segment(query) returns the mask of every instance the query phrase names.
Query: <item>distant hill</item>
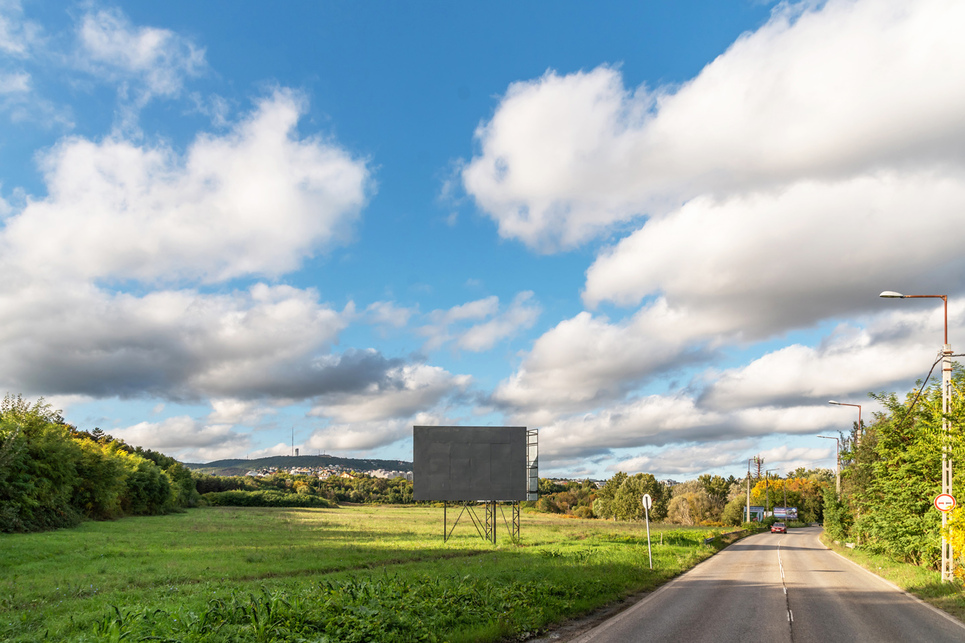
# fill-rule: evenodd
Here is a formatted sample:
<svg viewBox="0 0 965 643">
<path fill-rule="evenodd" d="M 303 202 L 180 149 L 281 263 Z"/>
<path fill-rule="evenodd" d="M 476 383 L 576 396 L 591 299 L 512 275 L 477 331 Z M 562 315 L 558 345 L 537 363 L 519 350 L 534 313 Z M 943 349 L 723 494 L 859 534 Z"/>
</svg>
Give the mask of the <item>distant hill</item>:
<svg viewBox="0 0 965 643">
<path fill-rule="evenodd" d="M 280 469 L 289 469 L 293 467 L 325 467 L 338 465 L 344 468 L 363 472 L 381 469 L 396 471 L 412 471 L 412 462 L 397 460 L 363 459 L 344 458 L 326 455 L 300 455 L 298 456 L 274 456 L 252 459 L 227 459 L 204 463 L 183 463 L 187 468 L 208 474 L 224 476 L 243 475 L 252 470 L 274 467 Z"/>
</svg>

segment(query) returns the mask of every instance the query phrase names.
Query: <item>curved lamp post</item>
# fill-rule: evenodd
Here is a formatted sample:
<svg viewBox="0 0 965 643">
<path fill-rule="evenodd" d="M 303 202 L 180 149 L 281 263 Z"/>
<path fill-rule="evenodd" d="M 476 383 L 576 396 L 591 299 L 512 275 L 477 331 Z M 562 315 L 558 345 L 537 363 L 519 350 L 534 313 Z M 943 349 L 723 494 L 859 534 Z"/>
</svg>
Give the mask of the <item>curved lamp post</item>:
<svg viewBox="0 0 965 643">
<path fill-rule="evenodd" d="M 943 417 L 942 424 L 943 430 L 942 463 L 942 493 L 952 495 L 952 463 L 947 442 L 949 430 L 948 419 L 950 396 L 952 367 L 951 362 L 952 351 L 948 341 L 948 328 L 947 295 L 906 295 L 892 291 L 884 291 L 878 296 L 882 298 L 931 298 L 942 299 L 944 306 L 944 342 L 942 350 L 942 401 Z M 946 536 L 948 525 L 948 513 L 942 511 L 942 540 L 941 544 L 942 560 L 942 572 L 941 577 L 943 582 L 949 582 L 953 580 L 954 559 L 951 543 Z"/>
<path fill-rule="evenodd" d="M 855 443 L 856 448 L 860 444 L 860 440 L 862 427 L 861 410 L 861 405 L 857 404 L 847 403 L 843 403 L 832 400 L 829 400 L 828 404 L 834 405 L 845 406 L 858 407 L 858 429 L 856 434 Z"/>
</svg>

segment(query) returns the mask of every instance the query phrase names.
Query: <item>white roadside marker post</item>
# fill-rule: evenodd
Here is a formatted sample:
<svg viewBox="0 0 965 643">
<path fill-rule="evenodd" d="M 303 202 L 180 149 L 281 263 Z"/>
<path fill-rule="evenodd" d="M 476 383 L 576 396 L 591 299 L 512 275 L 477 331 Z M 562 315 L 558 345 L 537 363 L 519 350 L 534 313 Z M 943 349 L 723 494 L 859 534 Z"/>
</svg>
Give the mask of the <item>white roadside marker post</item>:
<svg viewBox="0 0 965 643">
<path fill-rule="evenodd" d="M 645 516 L 647 532 L 649 562 L 651 571 L 653 569 L 652 554 L 649 521 L 649 510 L 652 506 L 652 497 L 648 494 L 643 494 L 642 502 L 645 512 Z"/>
</svg>

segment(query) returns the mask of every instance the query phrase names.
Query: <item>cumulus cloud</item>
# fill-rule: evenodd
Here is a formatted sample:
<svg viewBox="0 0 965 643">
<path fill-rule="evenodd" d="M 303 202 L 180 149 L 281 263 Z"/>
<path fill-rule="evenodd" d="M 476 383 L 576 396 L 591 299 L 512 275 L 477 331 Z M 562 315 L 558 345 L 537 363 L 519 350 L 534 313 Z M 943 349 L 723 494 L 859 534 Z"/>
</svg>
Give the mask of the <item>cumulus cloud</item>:
<svg viewBox="0 0 965 643">
<path fill-rule="evenodd" d="M 714 322 L 706 318 L 694 317 L 670 307 L 665 300 L 660 300 L 627 319 L 616 323 L 584 311 L 570 319 L 563 321 L 537 339 L 515 374 L 499 384 L 491 399 L 498 405 L 532 413 L 541 409 L 544 413 L 584 410 L 621 397 L 653 375 L 673 370 L 710 357 L 713 349 L 706 344 Z"/>
<path fill-rule="evenodd" d="M 728 418 L 723 414 L 699 409 L 692 398 L 683 395 L 669 396 L 653 395 L 611 405 L 597 412 L 565 417 L 542 426 L 539 435 L 541 456 L 555 457 L 590 456 L 607 453 L 614 449 L 661 445 L 704 438 L 715 439 Z"/>
<path fill-rule="evenodd" d="M 717 320 L 718 332 L 740 331 L 746 339 L 757 339 L 788 328 L 807 326 L 826 317 L 868 310 L 885 284 L 898 284 L 910 290 L 926 290 L 937 281 L 954 290 L 962 287 L 965 261 L 957 250 L 963 237 L 956 232 L 965 226 L 965 169 L 900 173 L 891 171 L 831 183 L 804 181 L 777 191 L 736 196 L 722 201 L 702 196 L 660 220 L 650 222 L 602 254 L 588 270 L 584 298 L 591 307 L 605 301 L 632 306 L 655 292 L 695 315 Z M 935 235 L 934 230 L 946 230 L 947 234 Z"/>
<path fill-rule="evenodd" d="M 726 452 L 739 442 L 745 448 L 750 448 L 753 439 L 775 435 L 814 435 L 820 432 L 846 429 L 850 424 L 837 407 L 821 404 L 790 406 L 760 406 L 721 411 L 701 407 L 694 398 L 685 394 L 643 396 L 607 406 L 595 412 L 569 415 L 540 426 L 539 434 L 541 459 L 550 469 L 562 462 L 596 458 L 612 461 L 606 468 L 614 470 L 658 471 L 667 474 L 687 472 L 692 473 L 732 465 L 745 456 Z M 638 455 L 613 461 L 617 451 L 647 449 Z M 668 452 L 675 454 L 675 461 L 667 457 Z"/>
<path fill-rule="evenodd" d="M 439 416 L 429 413 L 417 413 L 410 417 L 379 420 L 360 421 L 348 423 L 337 423 L 314 432 L 307 442 L 308 448 L 329 451 L 364 451 L 394 443 L 411 438 L 413 425 L 436 425 L 441 423 Z"/>
<path fill-rule="evenodd" d="M 489 349 L 499 342 L 512 337 L 534 325 L 541 312 L 540 306 L 534 299 L 534 292 L 525 291 L 517 294 L 507 310 L 500 312 L 499 297 L 492 296 L 458 305 L 446 310 L 436 310 L 428 315 L 430 323 L 420 328 L 418 332 L 428 338 L 424 346 L 424 350 L 434 350 L 452 341 L 459 349 L 475 352 L 481 352 Z"/>
<path fill-rule="evenodd" d="M 458 348 L 476 352 L 488 350 L 501 340 L 511 337 L 520 331 L 532 327 L 540 315 L 540 307 L 532 300 L 534 295 L 533 291 L 525 291 L 517 295 L 508 309 L 504 312 L 484 323 L 478 324 L 465 331 L 457 341 Z"/>
<path fill-rule="evenodd" d="M 746 461 L 745 454 L 752 445 L 746 440 L 731 440 L 708 444 L 694 443 L 664 448 L 617 461 L 607 466 L 607 470 L 633 473 L 642 472 L 651 473 L 658 477 L 686 476 L 693 477 L 705 471 L 718 471 L 727 469 Z"/>
<path fill-rule="evenodd" d="M 406 326 L 411 318 L 418 311 L 414 308 L 410 308 L 398 306 L 395 303 L 387 301 L 380 301 L 369 305 L 366 309 L 366 314 L 370 322 L 376 325 L 397 328 L 402 328 Z"/>
<path fill-rule="evenodd" d="M 189 461 L 195 458 L 205 461 L 244 451 L 250 443 L 248 435 L 234 432 L 229 425 L 204 424 L 188 416 L 176 416 L 156 423 L 142 422 L 129 427 L 110 431 L 114 437 L 122 439 L 127 443 L 155 450 Z"/>
<path fill-rule="evenodd" d="M 119 92 L 125 107 L 136 110 L 156 96 L 174 97 L 181 93 L 185 77 L 197 76 L 206 66 L 204 50 L 186 38 L 166 29 L 134 26 L 119 9 L 104 9 L 84 14 L 77 29 L 79 48 L 76 64 L 96 76 L 119 85 Z M 122 115 L 131 126 L 132 111 Z"/>
<path fill-rule="evenodd" d="M 794 182 L 840 180 L 866 173 L 915 165 L 961 165 L 965 128 L 965 88 L 952 79 L 965 64 L 965 46 L 955 26 L 965 17 L 965 7 L 952 0 L 925 0 L 911 4 L 897 0 L 833 0 L 822 4 L 782 4 L 764 27 L 743 36 L 690 81 L 678 87 L 625 89 L 618 70 L 608 66 L 563 76 L 551 71 L 538 80 L 512 84 L 490 120 L 475 132 L 480 151 L 463 169 L 464 188 L 499 225 L 500 234 L 545 252 L 574 247 L 618 223 L 644 215 L 660 216 L 701 195 L 722 199 L 736 194 L 776 188 Z"/>
<path fill-rule="evenodd" d="M 422 364 L 397 364 L 381 372 L 379 378 L 353 390 L 323 395 L 311 413 L 315 415 L 329 417 L 341 422 L 361 422 L 380 421 L 398 417 L 406 417 L 429 410 L 445 397 L 466 388 L 471 381 L 469 376 L 452 374 L 439 367 Z"/>
<path fill-rule="evenodd" d="M 941 349 L 943 326 L 941 306 L 932 311 L 909 310 L 881 314 L 871 319 L 864 328 L 841 325 L 817 347 L 794 344 L 767 353 L 743 366 L 705 375 L 709 383 L 700 399 L 702 405 L 719 410 L 761 405 L 791 406 L 797 404 L 822 403 L 833 397 L 848 396 L 864 398 L 868 392 L 908 388 L 925 375 Z M 950 325 L 960 325 L 965 307 L 959 304 L 950 307 Z"/>
<path fill-rule="evenodd" d="M 588 270 L 582 299 L 589 310 L 563 321 L 537 339 L 515 373 L 498 385 L 491 402 L 534 424 L 574 423 L 571 414 L 586 413 L 604 434 L 627 419 L 609 415 L 633 407 L 641 385 L 691 366 L 710 365 L 734 346 L 744 350 L 785 333 L 856 314 L 875 326 L 866 332 L 840 329 L 818 347 L 795 345 L 767 355 L 744 367 L 708 372 L 691 383 L 696 412 L 707 414 L 695 435 L 626 427 L 665 442 L 706 437 L 725 430 L 745 435 L 818 431 L 832 422 L 825 400 L 913 382 L 935 351 L 923 359 L 922 316 L 883 315 L 878 293 L 887 287 L 910 292 L 963 292 L 965 264 L 959 251 L 965 222 L 965 88 L 948 89 L 950 70 L 965 68 L 965 45 L 946 20 L 965 13 L 963 6 L 942 0 L 917 3 L 832 0 L 779 6 L 765 26 L 740 38 L 693 79 L 676 87 L 625 88 L 618 68 L 609 65 L 564 76 L 550 70 L 539 79 L 512 84 L 490 120 L 476 130 L 479 152 L 463 169 L 464 188 L 499 225 L 500 234 L 544 252 L 570 248 L 631 223 L 638 229 L 600 253 Z M 611 305 L 641 308 L 619 320 L 594 311 Z M 918 325 L 899 340 L 901 323 Z"/>
<path fill-rule="evenodd" d="M 327 451 L 362 451 L 394 443 L 411 436 L 412 424 L 405 419 L 362 422 L 354 422 L 350 424 L 335 424 L 328 427 L 323 431 L 316 431 L 306 443 L 309 448 Z"/>
<path fill-rule="evenodd" d="M 747 439 L 706 444 L 693 443 L 669 447 L 617 461 L 607 467 L 609 471 L 642 472 L 652 473 L 658 477 L 681 477 L 692 478 L 706 472 L 715 473 L 725 470 L 746 466 L 748 454 L 753 446 Z M 799 467 L 808 469 L 826 467 L 830 462 L 833 467 L 835 455 L 835 449 L 781 446 L 760 452 L 768 467 L 780 469 L 784 474 Z"/>
<path fill-rule="evenodd" d="M 165 146 L 145 147 L 123 139 L 110 138 L 97 143 L 77 136 L 64 140 L 44 157 L 42 164 L 49 193 L 45 199 L 31 200 L 22 211 L 8 219 L 0 240 L 5 262 L 16 262 L 24 270 L 49 279 L 89 279 L 157 281 L 190 280 L 216 282 L 242 276 L 282 274 L 298 267 L 304 258 L 329 245 L 345 239 L 347 230 L 366 200 L 368 169 L 339 147 L 316 138 L 297 139 L 293 131 L 304 106 L 296 93 L 280 90 L 259 102 L 255 111 L 224 137 L 200 135 L 182 158 Z"/>
<path fill-rule="evenodd" d="M 159 291 L 140 296 L 121 293 L 107 293 L 90 285 L 58 288 L 49 284 L 13 288 L 0 288 L 2 341 L 5 383 L 11 390 L 84 394 L 96 397 L 150 395 L 179 399 L 196 399 L 203 395 L 248 397 L 278 394 L 279 383 L 272 376 L 311 361 L 317 351 L 325 351 L 345 324 L 344 315 L 318 302 L 317 293 L 281 286 L 255 285 L 247 291 L 207 296 L 194 291 Z M 300 375 L 313 383 L 301 383 L 303 393 L 326 390 L 316 373 L 306 365 Z"/>
<path fill-rule="evenodd" d="M 213 410 L 208 416 L 206 420 L 209 424 L 248 425 L 256 425 L 267 415 L 275 414 L 276 410 L 254 401 L 228 398 L 218 398 L 209 400 Z"/>
</svg>

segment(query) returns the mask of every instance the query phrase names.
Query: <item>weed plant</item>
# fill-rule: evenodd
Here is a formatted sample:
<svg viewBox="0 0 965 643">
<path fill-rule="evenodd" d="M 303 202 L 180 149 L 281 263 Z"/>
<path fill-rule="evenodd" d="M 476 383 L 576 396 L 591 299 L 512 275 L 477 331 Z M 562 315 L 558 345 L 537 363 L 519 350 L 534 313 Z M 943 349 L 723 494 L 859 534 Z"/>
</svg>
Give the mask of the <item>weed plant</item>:
<svg viewBox="0 0 965 643">
<path fill-rule="evenodd" d="M 560 518 L 552 515 L 525 515 L 520 546 L 515 546 L 502 530 L 497 547 L 480 539 L 470 523 L 460 523 L 449 542 L 443 543 L 441 511 L 430 507 L 361 506 L 336 509 L 301 509 L 209 507 L 174 515 L 85 523 L 75 530 L 0 535 L 0 640 L 8 641 L 434 641 L 492 641 L 541 631 L 551 624 L 586 613 L 628 595 L 653 588 L 713 553 L 713 547 L 702 543 L 714 530 L 652 528 L 654 571 L 648 568 L 646 531 L 643 524 Z"/>
</svg>

